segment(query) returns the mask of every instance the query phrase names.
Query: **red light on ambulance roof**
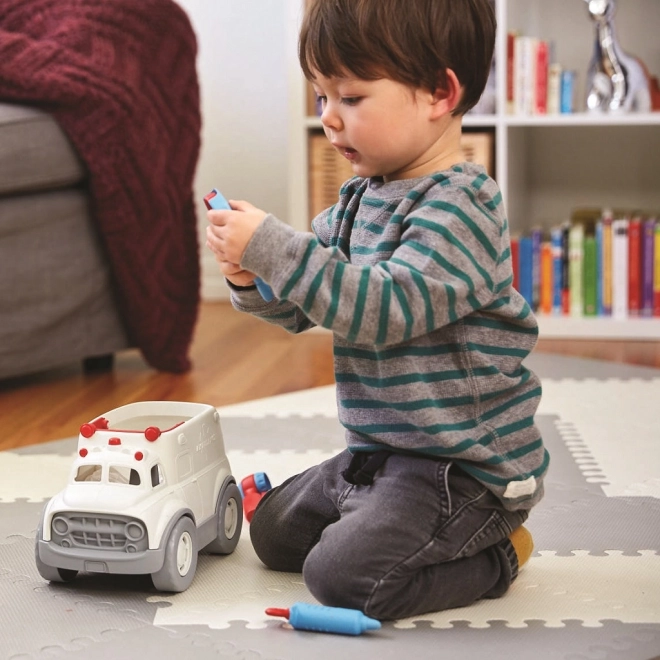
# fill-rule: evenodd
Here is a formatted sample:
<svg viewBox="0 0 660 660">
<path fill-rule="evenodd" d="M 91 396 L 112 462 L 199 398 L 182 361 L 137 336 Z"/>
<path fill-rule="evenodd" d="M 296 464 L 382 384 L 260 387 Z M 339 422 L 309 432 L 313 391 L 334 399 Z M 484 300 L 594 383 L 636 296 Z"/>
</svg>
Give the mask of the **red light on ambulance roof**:
<svg viewBox="0 0 660 660">
<path fill-rule="evenodd" d="M 91 438 L 96 431 L 96 427 L 92 424 L 86 423 L 80 427 L 80 433 L 83 437 L 87 438 Z"/>
<path fill-rule="evenodd" d="M 134 456 L 137 461 L 141 461 L 144 457 L 143 453 L 139 451 L 137 451 Z"/>
<path fill-rule="evenodd" d="M 109 439 L 108 444 L 111 446 L 116 446 L 121 445 L 121 441 L 120 438 L 116 437 L 114 437 Z"/>
<path fill-rule="evenodd" d="M 154 442 L 160 437 L 161 433 L 160 429 L 156 427 L 147 427 L 144 432 L 145 438 L 150 442 Z"/>
<path fill-rule="evenodd" d="M 82 458 L 86 457 L 88 453 L 88 451 L 86 448 L 82 448 L 81 450 L 80 448 L 79 454 Z"/>
</svg>

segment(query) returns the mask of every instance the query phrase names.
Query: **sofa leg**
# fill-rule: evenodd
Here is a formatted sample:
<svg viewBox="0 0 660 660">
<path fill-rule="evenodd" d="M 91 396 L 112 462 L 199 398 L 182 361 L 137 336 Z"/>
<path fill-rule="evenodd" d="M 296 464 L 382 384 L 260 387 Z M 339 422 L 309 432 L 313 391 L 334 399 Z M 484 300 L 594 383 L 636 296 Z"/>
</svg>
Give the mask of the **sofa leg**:
<svg viewBox="0 0 660 660">
<path fill-rule="evenodd" d="M 83 373 L 90 374 L 107 372 L 112 370 L 114 363 L 114 354 L 110 353 L 110 354 L 88 357 L 83 359 Z"/>
</svg>

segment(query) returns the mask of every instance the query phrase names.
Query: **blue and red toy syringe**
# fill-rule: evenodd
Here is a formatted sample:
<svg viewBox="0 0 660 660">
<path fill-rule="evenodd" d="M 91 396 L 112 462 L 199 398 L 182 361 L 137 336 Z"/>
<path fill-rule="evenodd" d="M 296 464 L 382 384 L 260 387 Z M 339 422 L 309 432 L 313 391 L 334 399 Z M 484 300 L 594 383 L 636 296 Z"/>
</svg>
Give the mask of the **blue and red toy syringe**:
<svg viewBox="0 0 660 660">
<path fill-rule="evenodd" d="M 294 629 L 353 635 L 358 635 L 367 631 L 381 629 L 381 623 L 377 620 L 366 616 L 360 610 L 314 605 L 298 602 L 288 608 L 268 608 L 265 613 L 270 616 L 285 617 Z"/>
</svg>

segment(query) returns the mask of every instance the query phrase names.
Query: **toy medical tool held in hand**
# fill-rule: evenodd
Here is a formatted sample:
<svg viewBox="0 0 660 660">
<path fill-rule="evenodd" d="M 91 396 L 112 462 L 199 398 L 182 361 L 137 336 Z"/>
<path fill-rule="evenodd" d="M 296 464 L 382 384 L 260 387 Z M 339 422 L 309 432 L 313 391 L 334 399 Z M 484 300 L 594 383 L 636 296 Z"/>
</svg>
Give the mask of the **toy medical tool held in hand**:
<svg viewBox="0 0 660 660">
<path fill-rule="evenodd" d="M 224 196 L 215 188 L 203 198 L 207 209 L 223 210 L 221 209 L 231 210 L 231 208 Z M 271 287 L 258 277 L 253 281 L 262 297 L 266 302 L 270 302 L 274 297 Z"/>
</svg>

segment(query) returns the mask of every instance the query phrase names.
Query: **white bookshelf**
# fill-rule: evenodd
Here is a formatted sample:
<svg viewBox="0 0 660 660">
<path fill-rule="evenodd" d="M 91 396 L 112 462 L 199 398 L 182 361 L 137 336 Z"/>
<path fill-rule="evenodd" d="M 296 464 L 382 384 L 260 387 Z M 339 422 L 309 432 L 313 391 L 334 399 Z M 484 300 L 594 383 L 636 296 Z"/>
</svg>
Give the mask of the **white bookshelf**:
<svg viewBox="0 0 660 660">
<path fill-rule="evenodd" d="M 578 110 L 584 107 L 586 77 L 594 40 L 594 29 L 584 0 L 496 0 L 498 31 L 496 54 L 497 113 L 493 115 L 465 116 L 464 127 L 494 129 L 496 149 L 495 160 L 496 178 L 502 190 L 512 232 L 521 232 L 534 226 L 548 228 L 569 218 L 572 209 L 579 207 L 641 208 L 660 211 L 660 112 L 618 115 L 577 112 L 573 114 L 534 116 L 509 115 L 506 111 L 506 37 L 509 30 L 553 41 L 557 59 L 564 67 L 576 71 L 576 105 Z M 306 116 L 306 85 L 299 68 L 295 47 L 302 0 L 289 0 L 292 35 L 290 88 L 291 94 L 289 205 L 292 224 L 299 229 L 308 228 L 308 137 L 321 128 L 320 119 Z M 660 2 L 656 0 L 618 0 L 615 25 L 622 47 L 642 59 L 652 75 L 660 76 L 660 41 L 657 36 L 660 19 Z M 630 319 L 621 321 L 605 318 L 546 317 L 539 316 L 541 337 L 598 338 L 660 340 L 660 319 Z"/>
</svg>

